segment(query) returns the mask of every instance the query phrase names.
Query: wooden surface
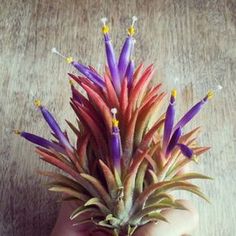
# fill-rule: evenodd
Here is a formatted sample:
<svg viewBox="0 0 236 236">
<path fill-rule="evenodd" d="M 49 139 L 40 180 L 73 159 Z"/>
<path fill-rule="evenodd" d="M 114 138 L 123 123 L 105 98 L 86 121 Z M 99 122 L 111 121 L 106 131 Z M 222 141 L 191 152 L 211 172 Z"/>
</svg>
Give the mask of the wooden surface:
<svg viewBox="0 0 236 236">
<path fill-rule="evenodd" d="M 215 178 L 214 182 L 199 182 L 203 190 L 211 200 L 212 204 L 208 204 L 194 197 L 186 195 L 198 207 L 200 215 L 200 225 L 193 235 L 198 236 L 236 236 L 236 206 L 236 152 L 236 129 L 235 125 L 236 89 L 235 77 L 236 67 L 236 0 L 160 0 L 152 1 L 144 0 L 130 1 L 34 0 L 1 0 L 0 9 L 0 102 L 0 176 L 1 180 L 0 195 L 0 236 L 44 236 L 49 234 L 55 220 L 57 210 L 56 195 L 48 192 L 42 184 L 47 180 L 36 175 L 35 168 L 50 169 L 50 167 L 38 159 L 30 144 L 12 134 L 11 129 L 16 128 L 47 136 L 49 131 L 41 116 L 33 106 L 33 99 L 39 97 L 43 102 L 55 115 L 62 127 L 66 127 L 64 119 L 75 120 L 69 105 L 69 87 L 66 73 L 74 70 L 61 59 L 50 53 L 51 48 L 55 46 L 65 53 L 97 67 L 104 63 L 104 53 L 99 19 L 106 15 L 111 21 L 113 42 L 116 49 L 120 49 L 131 15 L 139 16 L 136 50 L 135 55 L 138 62 L 154 63 L 157 68 L 156 80 L 164 80 L 167 91 L 176 86 L 179 92 L 178 99 L 179 115 L 205 94 L 207 90 L 220 84 L 223 88 L 192 123 L 191 128 L 202 123 L 204 132 L 199 141 L 202 144 L 213 146 L 211 151 L 203 157 L 199 165 L 193 167 Z"/>
</svg>

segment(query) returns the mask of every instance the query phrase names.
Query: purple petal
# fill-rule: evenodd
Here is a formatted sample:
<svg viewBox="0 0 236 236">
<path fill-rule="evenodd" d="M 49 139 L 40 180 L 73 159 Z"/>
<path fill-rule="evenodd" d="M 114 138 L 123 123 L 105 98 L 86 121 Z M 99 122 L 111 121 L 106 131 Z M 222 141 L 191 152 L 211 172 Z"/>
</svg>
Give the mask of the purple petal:
<svg viewBox="0 0 236 236">
<path fill-rule="evenodd" d="M 107 60 L 111 75 L 112 79 L 113 85 L 117 93 L 120 94 L 121 89 L 121 85 L 119 73 L 117 64 L 113 47 L 110 39 L 107 33 L 106 35 L 105 33 L 104 37 L 105 41 L 105 45 Z"/>
<path fill-rule="evenodd" d="M 183 127 L 200 111 L 202 107 L 205 103 L 204 99 L 203 101 L 202 99 L 201 101 L 194 105 L 180 120 L 176 125 L 174 128 L 174 130 L 178 128 L 179 127 Z"/>
<path fill-rule="evenodd" d="M 166 155 L 167 155 L 173 150 L 176 145 L 177 144 L 182 132 L 181 133 L 181 128 L 178 128 L 173 134 L 167 147 Z"/>
<path fill-rule="evenodd" d="M 112 133 L 111 142 L 111 153 L 114 165 L 118 170 L 120 167 L 121 152 L 121 148 L 120 137 L 119 133 L 114 132 Z"/>
<path fill-rule="evenodd" d="M 89 73 L 90 73 L 91 80 L 94 80 L 92 81 L 101 87 L 101 88 L 105 88 L 105 83 L 101 77 L 102 76 L 100 76 L 95 72 L 89 69 Z"/>
<path fill-rule="evenodd" d="M 193 155 L 193 151 L 187 146 L 183 144 L 176 144 L 179 146 L 182 153 L 182 154 L 188 158 L 191 158 Z"/>
<path fill-rule="evenodd" d="M 124 44 L 119 58 L 118 67 L 121 80 L 124 78 L 129 62 L 131 54 L 131 52 L 133 45 L 133 37 L 128 36 L 126 39 Z"/>
<path fill-rule="evenodd" d="M 62 147 L 55 143 L 51 142 L 50 141 L 43 138 L 39 136 L 26 132 L 22 132 L 20 133 L 21 137 L 23 137 L 27 140 L 35 144 L 43 147 L 49 149 L 47 148 L 52 148 L 57 151 L 62 153 L 66 152 L 65 151 Z"/>
<path fill-rule="evenodd" d="M 163 148 L 165 152 L 165 150 L 167 145 L 168 145 L 172 131 L 173 126 L 174 122 L 175 114 L 175 110 L 174 106 L 175 102 L 175 99 L 172 95 L 170 101 L 170 102 L 166 112 L 166 115 L 164 127 L 163 144 Z"/>
<path fill-rule="evenodd" d="M 134 61 L 135 60 L 131 59 L 127 68 L 126 75 L 126 76 L 128 80 L 128 88 L 129 88 L 131 87 L 133 78 L 135 64 L 134 66 Z"/>
<path fill-rule="evenodd" d="M 84 75 L 90 80 L 94 83 L 98 85 L 99 87 L 103 88 L 105 87 L 105 83 L 101 77 L 96 73 L 95 73 L 92 71 L 87 67 L 77 62 L 72 62 L 73 66 L 81 73 Z"/>
<path fill-rule="evenodd" d="M 41 106 L 39 107 L 44 118 L 61 143 L 62 144 L 70 151 L 73 151 L 73 149 L 69 143 L 67 139 L 62 131 L 54 118 L 51 114 L 45 107 Z"/>
</svg>

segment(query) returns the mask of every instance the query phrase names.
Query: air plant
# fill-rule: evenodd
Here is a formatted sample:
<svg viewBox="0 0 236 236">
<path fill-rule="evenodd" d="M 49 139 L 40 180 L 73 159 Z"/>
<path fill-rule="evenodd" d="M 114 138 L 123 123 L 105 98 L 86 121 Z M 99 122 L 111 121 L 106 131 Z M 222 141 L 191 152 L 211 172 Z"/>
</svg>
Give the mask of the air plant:
<svg viewBox="0 0 236 236">
<path fill-rule="evenodd" d="M 52 131 L 53 139 L 46 139 L 30 133 L 17 131 L 16 133 L 36 145 L 36 152 L 41 159 L 58 168 L 63 172 L 40 171 L 41 174 L 49 177 L 53 180 L 49 185 L 49 190 L 66 194 L 63 199 L 64 201 L 76 200 L 78 207 L 71 213 L 70 220 L 77 220 L 79 224 L 92 223 L 94 227 L 90 231 L 103 230 L 112 235 L 132 235 L 137 228 L 150 222 L 166 221 L 161 211 L 168 208 L 179 209 L 186 209 L 176 199 L 171 192 L 175 190 L 184 190 L 195 194 L 207 200 L 198 187 L 190 182 L 191 179 L 210 179 L 207 176 L 193 172 L 184 173 L 180 171 L 190 163 L 197 160 L 198 156 L 206 152 L 210 148 L 197 146 L 196 140 L 199 134 L 199 126 L 188 133 L 184 133 L 185 126 L 192 120 L 212 96 L 213 92 L 210 92 L 187 112 L 179 121 L 175 122 L 175 114 L 177 94 L 175 89 L 170 95 L 169 104 L 165 113 L 160 114 L 160 108 L 168 95 L 161 91 L 161 84 L 151 85 L 151 81 L 154 75 L 154 68 L 152 64 L 145 69 L 143 64 L 135 66 L 133 58 L 135 26 L 136 18 L 134 16 L 118 60 L 115 56 L 106 19 L 102 19 L 103 25 L 102 29 L 107 59 L 104 75 L 99 74 L 92 66 L 86 66 L 74 60 L 70 57 L 65 57 L 53 47 L 52 52 L 64 57 L 66 61 L 78 70 L 79 75 L 69 73 L 72 95 L 70 104 L 77 118 L 77 125 L 66 121 L 78 140 L 75 145 L 71 143 L 66 132 L 62 131 L 54 117 L 40 101 L 36 99 L 35 104 Z M 83 95 L 76 85 L 83 89 L 88 96 Z"/>
</svg>

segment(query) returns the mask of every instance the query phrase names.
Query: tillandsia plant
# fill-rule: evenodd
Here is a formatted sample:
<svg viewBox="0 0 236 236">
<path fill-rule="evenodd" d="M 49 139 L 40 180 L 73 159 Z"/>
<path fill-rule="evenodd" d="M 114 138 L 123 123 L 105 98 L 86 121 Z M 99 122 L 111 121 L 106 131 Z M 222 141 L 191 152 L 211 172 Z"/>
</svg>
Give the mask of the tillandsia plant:
<svg viewBox="0 0 236 236">
<path fill-rule="evenodd" d="M 54 48 L 53 52 L 63 57 L 79 71 L 80 75 L 69 74 L 72 94 L 70 104 L 77 117 L 78 125 L 67 122 L 77 139 L 76 145 L 72 144 L 66 132 L 62 130 L 50 112 L 41 104 L 40 100 L 35 100 L 35 104 L 52 131 L 53 139 L 49 140 L 27 132 L 15 131 L 21 136 L 36 145 L 36 152 L 41 159 L 61 169 L 63 174 L 47 171 L 40 171 L 40 173 L 53 179 L 49 186 L 50 191 L 65 193 L 63 201 L 76 200 L 78 207 L 71 214 L 70 218 L 76 220 L 80 216 L 79 224 L 93 223 L 93 231 L 102 229 L 112 235 L 132 235 L 137 228 L 150 222 L 166 221 L 161 212 L 165 208 L 186 209 L 176 199 L 171 192 L 175 190 L 184 190 L 195 194 L 207 200 L 196 185 L 188 181 L 192 179 L 210 179 L 207 176 L 193 172 L 184 173 L 180 171 L 190 163 L 197 160 L 198 156 L 206 152 L 210 148 L 197 146 L 196 140 L 199 134 L 199 127 L 184 134 L 184 128 L 214 94 L 210 92 L 187 112 L 179 121 L 175 122 L 176 90 L 172 91 L 166 113 L 160 114 L 160 109 L 167 94 L 161 91 L 161 83 L 154 86 L 150 84 L 154 74 L 154 68 L 152 64 L 146 68 L 142 64 L 136 67 L 133 60 L 135 25 L 136 18 L 134 16 L 118 60 L 115 56 L 106 19 L 102 19 L 103 25 L 102 30 L 104 37 L 107 65 L 103 75 L 99 74 L 92 66 L 86 66 L 74 60 L 70 57 L 65 57 Z M 87 96 L 83 95 L 76 87 L 76 83 L 86 92 Z"/>
</svg>

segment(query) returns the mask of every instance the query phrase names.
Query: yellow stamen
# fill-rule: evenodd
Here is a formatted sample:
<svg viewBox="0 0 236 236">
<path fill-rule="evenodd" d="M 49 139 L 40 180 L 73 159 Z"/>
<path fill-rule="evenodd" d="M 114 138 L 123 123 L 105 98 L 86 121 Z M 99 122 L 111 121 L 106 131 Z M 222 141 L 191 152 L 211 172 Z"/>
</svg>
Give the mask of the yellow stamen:
<svg viewBox="0 0 236 236">
<path fill-rule="evenodd" d="M 70 64 L 73 62 L 73 58 L 71 57 L 67 57 L 66 60 L 67 63 Z"/>
<path fill-rule="evenodd" d="M 112 117 L 112 123 L 113 127 L 118 127 L 119 123 L 120 122 L 116 119 L 117 109 L 116 108 L 112 108 L 111 111 L 113 119 Z"/>
<path fill-rule="evenodd" d="M 212 99 L 214 95 L 214 92 L 213 91 L 209 91 L 207 94 L 207 99 Z"/>
<path fill-rule="evenodd" d="M 175 89 L 174 88 L 171 92 L 171 96 L 175 98 L 176 98 L 177 94 L 177 90 Z"/>
<path fill-rule="evenodd" d="M 14 129 L 13 131 L 16 135 L 20 135 L 21 133 L 18 129 Z"/>
<path fill-rule="evenodd" d="M 73 58 L 71 57 L 66 57 L 66 56 L 62 54 L 58 51 L 57 50 L 56 48 L 53 48 L 51 49 L 52 53 L 56 54 L 65 59 L 68 64 L 71 64 L 73 62 Z"/>
<path fill-rule="evenodd" d="M 34 104 L 36 107 L 40 107 L 41 105 L 41 101 L 39 99 L 35 99 Z"/>
<path fill-rule="evenodd" d="M 113 118 L 112 121 L 113 127 L 118 127 L 119 123 L 119 121 L 115 118 Z"/>
<path fill-rule="evenodd" d="M 106 25 L 102 27 L 102 31 L 104 35 L 105 34 L 109 33 L 110 30 L 108 26 Z"/>
<path fill-rule="evenodd" d="M 107 19 L 106 17 L 105 17 L 101 19 L 101 21 L 103 24 L 102 30 L 103 34 L 105 34 L 109 33 L 110 30 L 107 24 L 106 25 Z"/>
<path fill-rule="evenodd" d="M 136 32 L 134 26 L 135 22 L 137 21 L 137 17 L 135 16 L 133 16 L 132 19 L 132 23 L 130 27 L 128 29 L 128 34 L 129 36 L 133 36 Z"/>
<path fill-rule="evenodd" d="M 135 33 L 135 28 L 132 26 L 131 25 L 128 29 L 128 34 L 129 36 L 133 36 Z"/>
</svg>

